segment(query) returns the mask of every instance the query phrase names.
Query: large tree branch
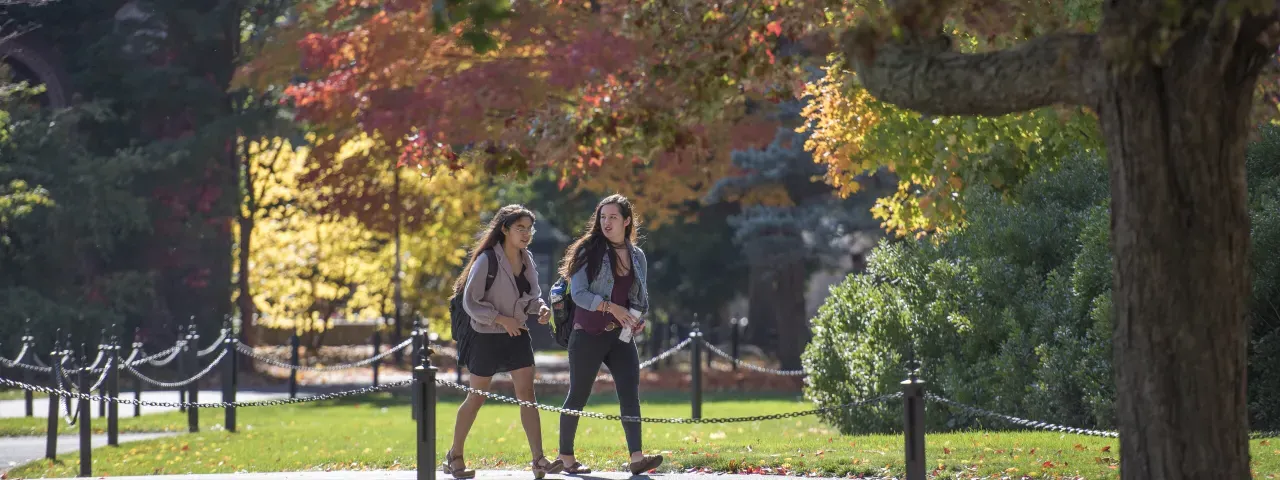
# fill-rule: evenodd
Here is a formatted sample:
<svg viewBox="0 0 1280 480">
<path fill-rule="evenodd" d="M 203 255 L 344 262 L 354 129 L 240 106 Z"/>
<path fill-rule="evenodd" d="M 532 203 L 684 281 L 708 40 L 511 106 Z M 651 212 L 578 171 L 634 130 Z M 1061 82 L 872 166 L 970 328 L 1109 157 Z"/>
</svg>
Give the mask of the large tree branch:
<svg viewBox="0 0 1280 480">
<path fill-rule="evenodd" d="M 938 115 L 1001 115 L 1057 104 L 1095 106 L 1105 79 L 1098 37 L 1090 34 L 1058 34 L 1043 36 L 1012 48 L 987 53 L 965 54 L 949 50 L 949 42 L 934 42 L 935 47 L 889 40 L 877 45 L 869 45 L 875 39 L 852 30 L 842 36 L 841 42 L 847 61 L 865 88 L 880 100 L 923 113 Z"/>
</svg>

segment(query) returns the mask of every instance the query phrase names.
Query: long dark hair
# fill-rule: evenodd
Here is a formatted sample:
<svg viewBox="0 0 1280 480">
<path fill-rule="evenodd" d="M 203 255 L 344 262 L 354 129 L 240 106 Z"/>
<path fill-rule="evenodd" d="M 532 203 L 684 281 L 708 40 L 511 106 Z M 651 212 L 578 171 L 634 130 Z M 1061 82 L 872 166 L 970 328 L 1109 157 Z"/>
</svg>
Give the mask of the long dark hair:
<svg viewBox="0 0 1280 480">
<path fill-rule="evenodd" d="M 601 213 L 604 206 L 612 204 L 617 205 L 623 218 L 631 220 L 624 230 L 624 242 L 628 247 L 633 245 L 635 233 L 640 223 L 634 218 L 632 205 L 627 198 L 619 194 L 613 194 L 601 200 L 587 224 L 585 233 L 570 245 L 565 254 L 559 270 L 560 275 L 566 278 L 571 278 L 572 274 L 586 266 L 589 278 L 594 278 L 599 272 L 604 255 L 608 254 L 612 265 L 619 266 L 619 259 L 615 250 L 611 248 L 600 224 Z"/>
<path fill-rule="evenodd" d="M 486 251 L 503 243 L 505 239 L 504 229 L 508 229 L 522 218 L 527 218 L 536 223 L 536 217 L 533 212 L 522 205 L 512 204 L 499 209 L 486 227 L 482 228 L 476 235 L 477 240 L 472 249 L 468 262 L 455 282 L 453 289 L 453 295 L 455 296 L 462 292 L 472 269 L 478 257 Z M 490 261 L 497 261 L 491 257 Z"/>
</svg>

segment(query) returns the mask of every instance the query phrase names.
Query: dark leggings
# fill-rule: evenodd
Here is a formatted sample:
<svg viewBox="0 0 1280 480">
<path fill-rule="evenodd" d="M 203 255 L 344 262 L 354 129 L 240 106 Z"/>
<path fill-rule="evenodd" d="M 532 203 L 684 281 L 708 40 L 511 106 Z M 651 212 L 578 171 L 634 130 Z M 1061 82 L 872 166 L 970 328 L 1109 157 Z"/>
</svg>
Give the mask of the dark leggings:
<svg viewBox="0 0 1280 480">
<path fill-rule="evenodd" d="M 616 329 L 597 336 L 588 334 L 581 330 L 571 332 L 568 347 L 570 378 L 570 388 L 563 405 L 564 409 L 581 410 L 586 405 L 602 363 L 608 367 L 613 378 L 622 416 L 640 416 L 640 407 L 638 395 L 639 373 L 639 359 L 634 343 L 624 343 L 619 340 L 621 329 Z M 560 420 L 560 454 L 573 455 L 575 438 L 579 417 L 562 413 Z M 641 425 L 636 422 L 622 422 L 629 452 L 641 451 Z"/>
</svg>

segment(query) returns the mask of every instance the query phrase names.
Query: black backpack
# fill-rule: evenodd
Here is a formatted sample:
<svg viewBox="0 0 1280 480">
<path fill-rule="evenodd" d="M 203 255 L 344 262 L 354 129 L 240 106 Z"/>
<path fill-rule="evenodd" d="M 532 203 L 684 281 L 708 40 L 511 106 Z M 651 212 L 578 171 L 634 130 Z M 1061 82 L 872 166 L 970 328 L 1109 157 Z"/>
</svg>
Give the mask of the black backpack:
<svg viewBox="0 0 1280 480">
<path fill-rule="evenodd" d="M 456 342 L 460 342 L 462 338 L 469 336 L 475 332 L 470 323 L 471 318 L 466 312 L 462 304 L 465 287 L 459 291 L 451 299 L 449 307 L 451 318 L 451 336 Z M 487 275 L 485 281 L 485 293 L 491 288 L 495 280 L 498 267 L 497 257 L 491 250 L 483 253 L 488 256 L 487 267 Z"/>
<path fill-rule="evenodd" d="M 569 339 L 573 326 L 572 315 L 576 308 L 570 293 L 569 280 L 561 276 L 551 288 L 549 295 L 553 318 L 551 325 L 551 334 L 556 343 L 562 347 L 568 348 Z"/>
</svg>

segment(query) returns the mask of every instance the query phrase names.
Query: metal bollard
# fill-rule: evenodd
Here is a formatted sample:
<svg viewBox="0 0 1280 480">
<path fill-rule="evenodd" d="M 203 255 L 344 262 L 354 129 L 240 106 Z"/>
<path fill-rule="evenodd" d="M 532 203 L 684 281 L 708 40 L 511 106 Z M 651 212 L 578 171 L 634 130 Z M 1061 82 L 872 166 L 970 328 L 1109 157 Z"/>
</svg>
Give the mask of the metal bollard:
<svg viewBox="0 0 1280 480">
<path fill-rule="evenodd" d="M 415 324 L 411 332 L 412 346 L 412 350 L 409 361 L 415 368 L 423 362 L 421 360 L 422 356 L 424 339 L 423 333 L 419 326 Z M 418 417 L 418 410 L 415 402 L 411 408 L 411 418 L 416 421 Z M 414 397 L 416 403 L 416 393 Z"/>
<path fill-rule="evenodd" d="M 414 368 L 414 393 L 413 408 L 419 411 L 417 418 L 417 438 L 416 442 L 417 480 L 435 480 L 435 455 L 436 393 L 435 377 L 438 369 L 430 364 L 429 349 L 421 365 Z"/>
<path fill-rule="evenodd" d="M 375 327 L 371 340 L 373 349 L 373 355 L 375 356 L 379 354 L 381 349 L 381 338 L 380 331 Z M 379 386 L 379 371 L 381 360 L 374 360 L 372 364 L 372 386 Z"/>
<path fill-rule="evenodd" d="M 199 364 L 199 336 L 193 324 L 188 335 L 187 350 L 186 354 L 188 355 L 194 372 L 201 371 Z M 189 433 L 199 433 L 199 408 L 193 406 L 187 409 L 188 419 L 188 427 Z M 194 380 L 187 387 L 189 391 L 188 397 L 191 404 L 198 404 L 199 380 Z"/>
<path fill-rule="evenodd" d="M 423 333 L 416 324 L 410 334 L 411 340 L 411 354 L 409 360 L 410 367 L 415 367 L 422 362 L 420 362 L 420 357 L 422 353 L 424 340 Z"/>
<path fill-rule="evenodd" d="M 98 418 L 102 418 L 106 417 L 107 402 L 105 398 L 107 395 L 107 386 L 105 381 L 98 387 L 98 395 L 100 399 L 98 402 Z M 106 343 L 106 331 L 104 330 L 100 337 L 100 343 L 98 345 L 98 351 L 105 357 L 110 355 L 109 347 Z"/>
<path fill-rule="evenodd" d="M 80 397 L 78 406 L 79 440 L 79 477 L 87 477 L 92 476 L 92 459 L 91 430 L 90 423 L 91 403 L 88 398 Z M 90 384 L 91 371 L 83 370 L 79 376 L 79 392 L 91 392 Z M 84 353 L 85 347 L 81 343 L 80 364 L 87 368 L 87 359 Z"/>
<path fill-rule="evenodd" d="M 696 419 L 701 419 L 702 395 L 702 367 L 701 360 L 702 346 L 701 341 L 702 333 L 699 328 L 698 324 L 695 323 L 693 330 L 689 334 L 691 350 L 691 362 L 692 412 L 691 418 Z"/>
<path fill-rule="evenodd" d="M 189 332 L 183 333 L 181 328 L 179 331 L 179 341 L 184 344 L 180 347 L 176 357 L 178 376 L 182 378 L 186 378 L 188 369 L 186 365 L 187 361 L 186 349 L 194 347 L 189 344 Z M 182 387 L 178 387 L 179 401 L 182 405 L 178 407 L 178 412 L 184 412 L 187 410 L 185 406 L 187 402 L 187 389 Z"/>
<path fill-rule="evenodd" d="M 925 412 L 924 381 L 918 378 L 915 370 L 911 370 L 907 379 L 903 383 L 905 455 L 906 471 L 906 480 L 925 480 L 925 447 L 924 416 Z"/>
<path fill-rule="evenodd" d="M 138 339 L 137 331 L 135 328 L 135 340 L 132 344 L 132 349 L 137 353 L 132 357 L 139 359 L 143 358 L 144 354 L 142 351 L 143 345 Z M 143 389 L 142 380 L 134 376 L 134 400 L 140 402 Z M 138 418 L 141 414 L 141 403 L 134 403 L 133 408 L 133 416 Z"/>
<path fill-rule="evenodd" d="M 60 396 L 51 392 L 48 397 L 46 451 L 45 458 L 52 460 L 56 458 L 57 452 L 57 440 L 59 417 L 59 406 Z M 55 377 L 52 383 L 57 387 L 60 373 L 60 369 L 57 367 L 61 362 L 63 352 L 59 350 L 57 341 L 55 340 L 53 348 L 50 354 L 50 364 L 53 368 L 51 373 Z"/>
<path fill-rule="evenodd" d="M 107 397 L 114 399 L 119 398 L 119 373 L 122 367 L 119 352 L 119 346 L 114 339 L 107 345 L 109 358 L 107 366 L 109 370 L 105 381 Z M 108 439 L 107 443 L 111 446 L 119 446 L 119 406 L 117 402 L 109 401 L 107 407 Z"/>
<path fill-rule="evenodd" d="M 290 368 L 289 387 L 289 398 L 296 398 L 298 389 L 297 377 L 298 371 L 296 366 L 300 364 L 299 350 L 300 346 L 300 340 L 296 332 L 290 336 L 291 358 L 291 364 L 295 366 Z"/>
<path fill-rule="evenodd" d="M 223 347 L 226 358 L 223 370 L 222 387 L 222 402 L 230 404 L 224 409 L 224 424 L 227 432 L 236 433 L 236 408 L 233 404 L 236 400 L 238 362 L 236 352 L 236 346 L 237 340 L 233 334 L 233 330 L 229 321 L 223 330 L 224 334 Z"/>
<path fill-rule="evenodd" d="M 30 319 L 26 319 L 27 326 L 25 327 L 24 334 L 21 338 L 24 349 L 29 353 L 25 354 L 35 358 L 35 349 L 34 336 L 30 335 L 29 325 Z M 24 413 L 26 417 L 33 417 L 34 411 L 34 399 L 33 392 L 29 390 L 24 390 Z M 31 373 L 29 369 L 22 368 L 23 381 L 28 384 L 32 384 Z M 21 363 L 25 359 L 19 356 L 15 361 Z"/>
</svg>

